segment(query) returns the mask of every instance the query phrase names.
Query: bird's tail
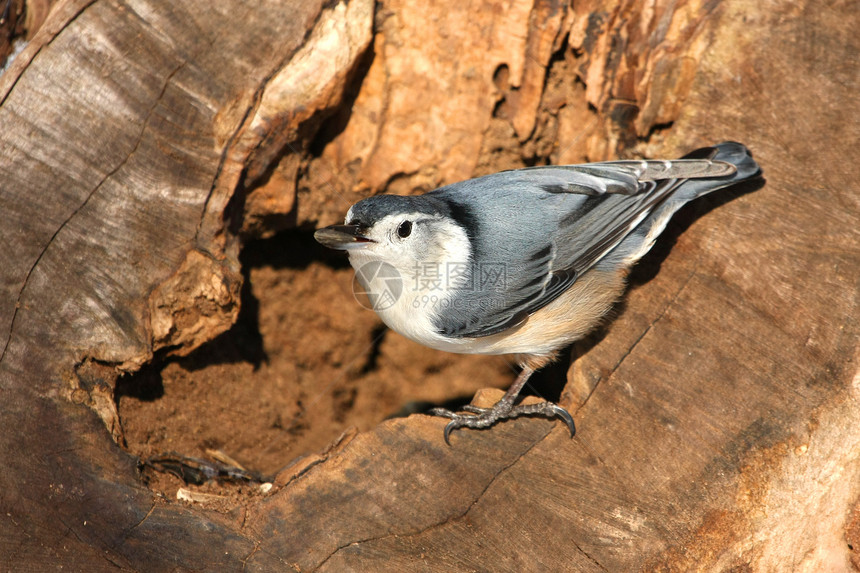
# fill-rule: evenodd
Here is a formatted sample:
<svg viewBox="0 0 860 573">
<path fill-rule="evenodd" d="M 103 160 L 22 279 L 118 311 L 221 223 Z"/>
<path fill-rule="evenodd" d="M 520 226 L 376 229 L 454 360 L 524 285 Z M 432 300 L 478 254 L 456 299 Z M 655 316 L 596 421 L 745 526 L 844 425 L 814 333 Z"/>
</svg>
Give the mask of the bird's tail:
<svg viewBox="0 0 860 573">
<path fill-rule="evenodd" d="M 753 158 L 749 150 L 742 144 L 735 142 L 724 142 L 713 146 L 698 149 L 684 156 L 683 159 L 706 159 L 722 161 L 732 164 L 736 169 L 736 173 L 731 176 L 712 179 L 690 179 L 681 184 L 668 200 L 672 203 L 678 203 L 677 208 L 689 201 L 706 194 L 735 184 L 739 182 L 756 178 L 762 176 L 762 170 Z"/>
<path fill-rule="evenodd" d="M 629 265 L 636 262 L 650 250 L 658 236 L 665 228 L 672 215 L 688 202 L 715 191 L 761 176 L 762 170 L 744 145 L 734 142 L 724 142 L 714 146 L 698 149 L 686 155 L 682 159 L 706 159 L 724 161 L 733 165 L 737 171 L 732 175 L 710 178 L 693 178 L 680 181 L 670 195 L 639 225 L 619 245 L 606 259 L 603 264 L 620 264 Z"/>
</svg>

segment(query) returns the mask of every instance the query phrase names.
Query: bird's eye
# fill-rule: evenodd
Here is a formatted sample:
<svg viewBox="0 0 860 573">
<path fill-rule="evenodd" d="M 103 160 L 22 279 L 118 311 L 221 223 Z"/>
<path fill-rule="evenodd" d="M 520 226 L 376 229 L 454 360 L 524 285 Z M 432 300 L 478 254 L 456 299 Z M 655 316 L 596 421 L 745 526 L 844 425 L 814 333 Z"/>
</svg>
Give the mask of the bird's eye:
<svg viewBox="0 0 860 573">
<path fill-rule="evenodd" d="M 402 222 L 398 227 L 397 230 L 399 237 L 404 238 L 408 237 L 412 231 L 412 222 L 407 220 Z"/>
</svg>

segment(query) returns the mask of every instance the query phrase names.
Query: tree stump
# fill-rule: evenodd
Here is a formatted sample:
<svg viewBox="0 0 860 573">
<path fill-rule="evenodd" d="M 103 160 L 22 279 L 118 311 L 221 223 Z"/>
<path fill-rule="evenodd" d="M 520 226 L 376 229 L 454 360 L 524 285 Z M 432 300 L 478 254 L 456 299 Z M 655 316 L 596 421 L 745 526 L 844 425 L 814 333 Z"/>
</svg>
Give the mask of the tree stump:
<svg viewBox="0 0 860 573">
<path fill-rule="evenodd" d="M 849 3 L 264 2 L 61 1 L 0 78 L 0 559 L 9 570 L 421 571 L 842 570 L 860 567 L 860 205 L 853 151 L 860 142 L 857 16 Z M 384 419 L 413 401 L 439 404 L 513 379 L 506 362 L 491 357 L 447 356 L 399 338 L 353 300 L 345 260 L 313 245 L 312 228 L 338 221 L 356 200 L 379 192 L 411 193 L 502 169 L 618 158 L 677 156 L 697 146 L 732 139 L 746 143 L 762 165 L 767 184 L 697 201 L 681 212 L 631 277 L 631 287 L 612 320 L 534 384 L 539 394 L 557 387 L 580 432 L 572 440 L 561 423 L 523 418 L 443 443 L 443 420 L 419 414 Z M 198 488 L 158 475 L 139 462 L 159 452 L 201 457 L 208 448 L 266 474 L 272 489 L 209 483 Z M 496 400 L 499 389 L 480 391 L 476 401 Z"/>
</svg>

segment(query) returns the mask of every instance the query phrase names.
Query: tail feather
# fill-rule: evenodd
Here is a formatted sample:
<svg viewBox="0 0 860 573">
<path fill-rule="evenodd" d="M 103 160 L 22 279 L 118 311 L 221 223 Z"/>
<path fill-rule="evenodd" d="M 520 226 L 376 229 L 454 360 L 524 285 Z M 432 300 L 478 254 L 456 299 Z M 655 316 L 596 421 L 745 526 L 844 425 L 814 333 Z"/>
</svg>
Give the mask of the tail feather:
<svg viewBox="0 0 860 573">
<path fill-rule="evenodd" d="M 649 251 L 660 234 L 665 228 L 672 215 L 688 202 L 710 193 L 762 175 L 762 170 L 753 158 L 750 152 L 744 145 L 734 142 L 724 142 L 714 146 L 698 149 L 686 155 L 682 159 L 708 159 L 730 163 L 736 168 L 736 172 L 730 176 L 708 179 L 690 179 L 683 181 L 669 197 L 646 219 L 604 260 L 602 264 L 633 264 Z"/>
<path fill-rule="evenodd" d="M 725 161 L 734 165 L 738 171 L 736 175 L 736 180 L 744 180 L 763 175 L 760 167 L 754 160 L 750 151 L 742 144 L 735 142 L 724 142 L 715 146 L 717 153 L 713 159 L 718 160 Z"/>
</svg>

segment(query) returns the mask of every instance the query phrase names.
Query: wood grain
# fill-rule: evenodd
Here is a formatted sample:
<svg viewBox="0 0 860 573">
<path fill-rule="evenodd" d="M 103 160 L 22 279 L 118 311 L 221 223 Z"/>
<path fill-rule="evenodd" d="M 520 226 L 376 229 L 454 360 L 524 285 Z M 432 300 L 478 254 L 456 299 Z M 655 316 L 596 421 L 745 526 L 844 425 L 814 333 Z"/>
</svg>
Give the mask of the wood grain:
<svg viewBox="0 0 860 573">
<path fill-rule="evenodd" d="M 860 51 L 851 3 L 835 2 L 825 11 L 812 2 L 622 2 L 431 4 L 385 1 L 223 3 L 61 1 L 0 81 L 0 391 L 4 432 L 0 436 L 0 559 L 11 570 L 39 570 L 60 565 L 72 570 L 517 571 L 845 570 L 857 563 L 856 518 L 860 497 L 860 300 L 860 172 L 852 156 L 860 135 L 855 109 Z M 562 403 L 576 412 L 577 436 L 554 422 L 521 418 L 482 432 L 458 431 L 448 448 L 442 439 L 443 420 L 417 415 L 384 422 L 371 431 L 347 434 L 338 444 L 281 472 L 269 496 L 246 496 L 222 513 L 165 499 L 142 484 L 136 458 L 127 453 L 114 399 L 117 380 L 160 357 L 186 354 L 230 328 L 240 308 L 242 238 L 337 221 L 351 200 L 382 191 L 416 192 L 486 171 L 530 164 L 641 155 L 672 155 L 724 138 L 747 143 L 765 170 L 766 185 L 700 201 L 681 211 L 656 247 L 631 276 L 631 287 L 612 324 L 576 346 Z"/>
</svg>

